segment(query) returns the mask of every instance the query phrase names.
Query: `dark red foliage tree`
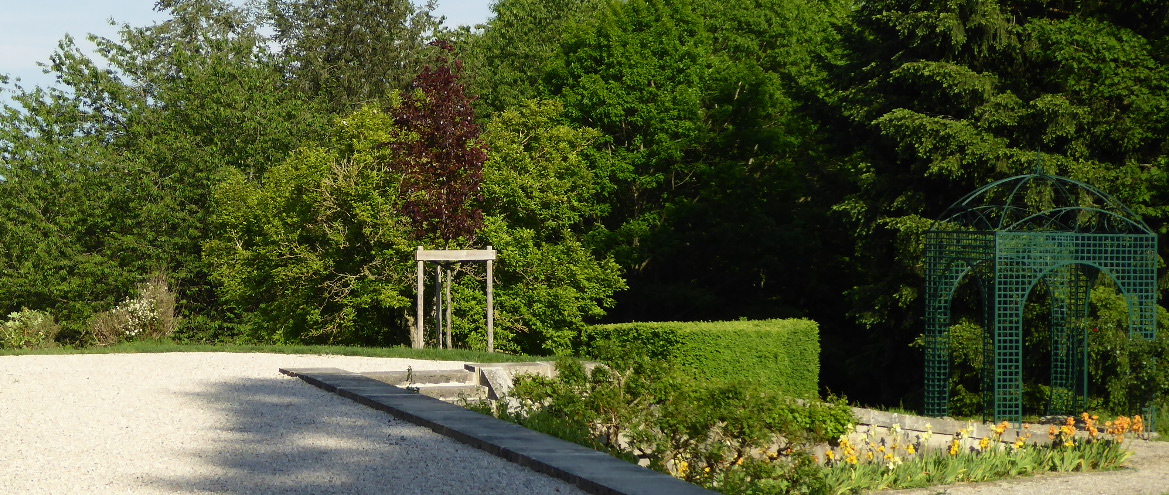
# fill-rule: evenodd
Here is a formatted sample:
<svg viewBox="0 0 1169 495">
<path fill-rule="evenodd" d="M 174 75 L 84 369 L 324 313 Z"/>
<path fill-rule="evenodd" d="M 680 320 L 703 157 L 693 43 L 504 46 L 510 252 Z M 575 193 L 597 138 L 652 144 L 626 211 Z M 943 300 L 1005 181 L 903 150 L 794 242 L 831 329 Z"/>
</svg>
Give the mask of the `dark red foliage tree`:
<svg viewBox="0 0 1169 495">
<path fill-rule="evenodd" d="M 395 119 L 402 129 L 417 138 L 393 144 L 397 163 L 395 168 L 403 174 L 404 212 L 412 221 L 419 239 L 436 237 L 447 243 L 461 238 L 468 242 L 473 241 L 483 222 L 481 185 L 487 150 L 480 137 L 480 128 L 475 124 L 471 98 L 466 95 L 457 75 L 463 66 L 458 59 L 451 61 L 448 57 L 453 50 L 447 42 L 434 42 L 440 50 L 434 67 L 428 65 L 417 75 L 406 92 L 403 103 L 395 112 Z"/>
</svg>

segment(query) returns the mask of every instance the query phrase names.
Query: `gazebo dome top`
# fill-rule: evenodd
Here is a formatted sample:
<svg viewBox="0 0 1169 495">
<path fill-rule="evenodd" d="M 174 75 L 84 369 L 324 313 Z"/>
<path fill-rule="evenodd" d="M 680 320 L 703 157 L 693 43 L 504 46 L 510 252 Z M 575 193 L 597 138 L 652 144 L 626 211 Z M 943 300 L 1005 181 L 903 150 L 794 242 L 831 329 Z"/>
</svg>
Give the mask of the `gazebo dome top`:
<svg viewBox="0 0 1169 495">
<path fill-rule="evenodd" d="M 1036 173 L 1006 178 L 984 186 L 970 193 L 949 207 L 934 225 L 933 230 L 949 230 L 990 232 L 1011 231 L 1092 233 L 1103 234 L 1153 234 L 1152 230 L 1120 201 L 1092 186 L 1078 181 L 1037 171 Z"/>
</svg>

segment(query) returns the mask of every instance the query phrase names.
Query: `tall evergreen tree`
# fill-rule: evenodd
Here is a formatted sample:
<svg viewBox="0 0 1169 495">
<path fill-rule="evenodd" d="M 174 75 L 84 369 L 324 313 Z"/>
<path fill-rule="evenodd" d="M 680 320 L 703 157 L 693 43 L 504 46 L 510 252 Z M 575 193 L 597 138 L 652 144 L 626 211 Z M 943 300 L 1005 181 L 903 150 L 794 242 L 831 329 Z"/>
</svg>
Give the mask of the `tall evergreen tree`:
<svg viewBox="0 0 1169 495">
<path fill-rule="evenodd" d="M 1161 6 L 1150 10 L 1161 15 L 1129 17 L 1126 10 L 1086 1 L 941 0 L 911 3 L 878 0 L 860 3 L 845 31 L 849 60 L 839 70 L 839 149 L 851 158 L 856 193 L 835 208 L 855 222 L 856 256 L 863 278 L 850 292 L 854 317 L 868 329 L 866 337 L 847 340 L 866 343 L 847 354 L 890 373 L 857 373 L 860 388 L 880 392 L 864 400 L 896 401 L 920 384 L 920 360 L 906 346 L 921 330 L 922 234 L 945 207 L 969 191 L 994 180 L 1035 170 L 1038 152 L 1047 171 L 1095 185 L 1130 205 L 1161 233 L 1165 230 L 1165 201 L 1169 143 L 1164 139 L 1169 123 L 1169 73 L 1164 50 L 1166 20 Z"/>
</svg>

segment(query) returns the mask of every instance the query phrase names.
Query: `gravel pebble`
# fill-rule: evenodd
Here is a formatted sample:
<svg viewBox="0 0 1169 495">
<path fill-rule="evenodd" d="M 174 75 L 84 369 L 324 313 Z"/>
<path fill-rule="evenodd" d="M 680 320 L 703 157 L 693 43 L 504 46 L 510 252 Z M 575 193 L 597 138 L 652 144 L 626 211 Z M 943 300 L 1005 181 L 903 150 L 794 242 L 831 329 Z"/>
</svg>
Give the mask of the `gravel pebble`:
<svg viewBox="0 0 1169 495">
<path fill-rule="evenodd" d="M 268 494 L 584 494 L 568 484 L 517 465 L 278 373 L 280 367 L 335 367 L 355 372 L 462 368 L 460 363 L 364 357 L 213 353 L 0 356 L 0 494 L 170 494 L 179 493 Z"/>
</svg>

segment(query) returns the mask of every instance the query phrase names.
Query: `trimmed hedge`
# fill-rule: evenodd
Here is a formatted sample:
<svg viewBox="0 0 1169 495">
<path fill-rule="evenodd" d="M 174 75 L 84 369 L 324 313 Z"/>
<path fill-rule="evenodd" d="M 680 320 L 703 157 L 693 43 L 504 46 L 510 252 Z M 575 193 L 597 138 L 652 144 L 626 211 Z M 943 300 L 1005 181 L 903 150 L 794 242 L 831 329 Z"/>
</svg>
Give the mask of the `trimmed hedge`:
<svg viewBox="0 0 1169 495">
<path fill-rule="evenodd" d="M 755 382 L 775 392 L 799 398 L 814 398 L 818 396 L 819 356 L 820 350 L 818 323 L 803 319 L 717 322 L 673 322 L 631 323 L 591 326 L 584 331 L 578 353 L 590 357 L 598 357 L 604 346 L 615 344 L 618 350 L 628 349 L 646 353 L 653 358 L 671 362 L 700 378 L 711 382 L 744 380 Z"/>
</svg>

